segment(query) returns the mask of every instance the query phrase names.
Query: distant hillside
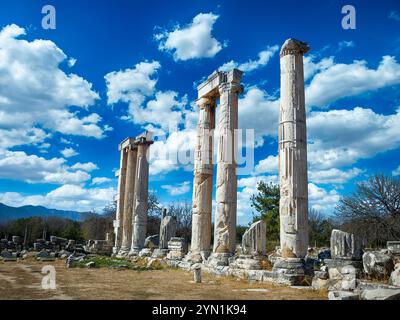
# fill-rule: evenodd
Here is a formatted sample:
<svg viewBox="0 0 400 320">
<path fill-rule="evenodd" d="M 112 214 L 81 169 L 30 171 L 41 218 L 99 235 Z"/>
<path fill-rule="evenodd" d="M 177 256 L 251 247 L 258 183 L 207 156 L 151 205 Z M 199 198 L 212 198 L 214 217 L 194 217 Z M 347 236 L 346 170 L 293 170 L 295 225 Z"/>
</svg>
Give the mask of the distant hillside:
<svg viewBox="0 0 400 320">
<path fill-rule="evenodd" d="M 13 207 L 0 203 L 0 222 L 4 222 L 21 218 L 26 218 L 34 216 L 47 217 L 53 216 L 65 218 L 77 221 L 83 220 L 88 213 L 73 211 L 67 211 L 54 209 L 50 209 L 42 206 L 34 206 L 30 205 L 19 207 Z"/>
</svg>

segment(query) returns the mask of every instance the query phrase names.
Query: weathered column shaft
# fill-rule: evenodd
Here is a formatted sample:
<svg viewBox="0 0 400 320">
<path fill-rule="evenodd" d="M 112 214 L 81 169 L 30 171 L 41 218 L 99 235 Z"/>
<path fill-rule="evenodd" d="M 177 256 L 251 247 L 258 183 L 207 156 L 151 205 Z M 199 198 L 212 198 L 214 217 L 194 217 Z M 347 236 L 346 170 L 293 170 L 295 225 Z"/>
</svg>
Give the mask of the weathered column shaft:
<svg viewBox="0 0 400 320">
<path fill-rule="evenodd" d="M 289 38 L 282 47 L 280 55 L 281 77 L 281 94 L 279 128 L 279 166 L 280 188 L 280 239 L 283 258 L 296 257 L 300 258 L 305 256 L 307 252 L 308 242 L 308 194 L 306 116 L 305 105 L 303 59 L 303 54 L 309 51 L 308 44 Z"/>
<path fill-rule="evenodd" d="M 138 253 L 144 246 L 146 236 L 147 228 L 148 195 L 149 164 L 148 160 L 149 142 L 138 142 L 137 163 L 136 173 L 135 204 L 133 220 L 133 229 L 132 240 L 131 253 Z"/>
<path fill-rule="evenodd" d="M 210 252 L 211 236 L 212 191 L 213 169 L 213 146 L 215 122 L 215 99 L 201 98 L 197 102 L 199 109 L 199 117 L 197 129 L 197 142 L 195 152 L 194 175 L 192 213 L 192 232 L 191 249 L 192 259 L 199 260 L 201 257 L 200 252 Z"/>
<path fill-rule="evenodd" d="M 126 147 L 127 159 L 126 179 L 125 190 L 124 204 L 123 227 L 122 238 L 121 251 L 125 252 L 125 253 L 129 252 L 131 246 L 132 230 L 132 218 L 135 190 L 135 175 L 137 163 L 137 149 L 132 146 Z"/>
<path fill-rule="evenodd" d="M 236 245 L 236 218 L 237 196 L 236 156 L 237 152 L 237 143 L 236 130 L 238 127 L 238 94 L 241 90 L 241 85 L 234 83 L 225 83 L 219 86 L 220 96 L 220 111 L 218 123 L 219 138 L 217 162 L 216 202 L 216 206 L 214 236 L 214 242 L 213 253 L 234 253 Z"/>
<path fill-rule="evenodd" d="M 125 190 L 126 178 L 127 156 L 126 152 L 124 150 L 120 150 L 121 157 L 120 160 L 120 168 L 118 172 L 118 192 L 117 197 L 116 218 L 114 221 L 114 247 L 113 249 L 114 253 L 117 253 L 121 246 L 122 242 L 122 225 L 124 204 Z"/>
</svg>

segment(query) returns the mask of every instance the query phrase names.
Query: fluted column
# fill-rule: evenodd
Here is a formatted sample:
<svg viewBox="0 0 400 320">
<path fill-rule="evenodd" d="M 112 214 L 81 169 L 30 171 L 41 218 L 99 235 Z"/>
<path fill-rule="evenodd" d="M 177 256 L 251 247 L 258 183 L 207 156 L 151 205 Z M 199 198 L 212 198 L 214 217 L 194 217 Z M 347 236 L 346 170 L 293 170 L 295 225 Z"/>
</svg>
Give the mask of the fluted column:
<svg viewBox="0 0 400 320">
<path fill-rule="evenodd" d="M 238 94 L 242 92 L 242 88 L 239 83 L 230 82 L 219 85 L 220 101 L 220 111 L 218 123 L 219 141 L 218 147 L 217 166 L 216 199 L 215 228 L 214 226 L 214 242 L 213 253 L 228 255 L 234 253 L 236 245 L 236 220 L 237 198 L 236 154 L 237 154 L 237 137 L 236 137 L 238 125 Z"/>
<path fill-rule="evenodd" d="M 308 190 L 307 167 L 307 148 L 306 119 L 304 87 L 303 54 L 309 51 L 309 47 L 306 43 L 293 39 L 288 39 L 282 47 L 280 54 L 281 78 L 281 90 L 279 132 L 279 166 L 280 188 L 280 241 L 283 258 L 301 258 L 306 255 L 308 244 Z"/>
<path fill-rule="evenodd" d="M 118 171 L 118 193 L 116 196 L 117 205 L 116 208 L 116 218 L 114 221 L 114 242 L 113 253 L 116 255 L 121 247 L 122 241 L 122 226 L 124 203 L 126 178 L 127 154 L 124 149 L 120 149 L 120 155 L 121 153 L 120 162 L 120 168 Z"/>
<path fill-rule="evenodd" d="M 137 155 L 138 151 L 136 147 L 132 145 L 130 145 L 124 149 L 127 154 L 127 160 L 126 179 L 125 188 L 124 207 L 122 239 L 121 248 L 118 255 L 126 255 L 129 251 L 131 247 L 132 231 L 132 216 L 135 191 L 135 175 L 137 163 Z"/>
<path fill-rule="evenodd" d="M 212 202 L 213 159 L 213 137 L 215 125 L 215 99 L 205 98 L 199 98 L 196 103 L 199 107 L 199 117 L 197 129 L 197 141 L 195 153 L 193 193 L 192 208 L 192 232 L 190 257 L 193 262 L 202 262 L 201 252 L 208 256 L 210 250 L 211 240 L 211 224 Z"/>
<path fill-rule="evenodd" d="M 149 141 L 144 137 L 140 137 L 137 141 L 137 161 L 135 189 L 135 202 L 133 218 L 133 227 L 131 248 L 130 255 L 136 255 L 144 246 L 146 236 L 147 228 L 148 195 L 149 166 L 148 158 L 149 150 L 149 145 L 154 141 Z"/>
</svg>

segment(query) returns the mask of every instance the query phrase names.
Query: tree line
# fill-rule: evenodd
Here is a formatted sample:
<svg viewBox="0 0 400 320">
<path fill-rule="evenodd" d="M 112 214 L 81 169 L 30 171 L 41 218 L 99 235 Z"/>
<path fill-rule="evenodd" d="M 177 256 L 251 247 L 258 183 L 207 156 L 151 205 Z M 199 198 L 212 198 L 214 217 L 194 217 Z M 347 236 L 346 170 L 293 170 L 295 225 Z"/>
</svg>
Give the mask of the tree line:
<svg viewBox="0 0 400 320">
<path fill-rule="evenodd" d="M 341 198 L 332 215 L 327 216 L 311 208 L 308 213 L 309 239 L 310 245 L 319 246 L 329 246 L 331 232 L 333 228 L 353 233 L 361 237 L 369 247 L 384 247 L 387 241 L 394 240 L 400 240 L 400 179 L 382 174 L 376 174 L 365 181 L 357 183 L 354 192 Z M 253 222 L 263 219 L 266 223 L 267 229 L 267 241 L 279 241 L 279 204 L 280 194 L 279 185 L 260 181 L 257 186 L 257 193 L 251 197 L 251 206 L 258 212 L 253 215 Z"/>
</svg>

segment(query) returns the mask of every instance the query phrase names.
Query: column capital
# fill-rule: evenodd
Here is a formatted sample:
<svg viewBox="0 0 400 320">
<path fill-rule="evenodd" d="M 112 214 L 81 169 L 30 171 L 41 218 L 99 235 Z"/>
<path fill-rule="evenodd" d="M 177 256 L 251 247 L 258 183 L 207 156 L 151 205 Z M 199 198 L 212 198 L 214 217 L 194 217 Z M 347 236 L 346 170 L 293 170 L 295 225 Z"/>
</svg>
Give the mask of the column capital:
<svg viewBox="0 0 400 320">
<path fill-rule="evenodd" d="M 136 137 L 135 144 L 137 145 L 142 144 L 150 145 L 154 143 L 154 141 L 152 139 L 152 133 L 148 131 L 146 131 L 140 135 Z"/>
<path fill-rule="evenodd" d="M 310 46 L 306 43 L 296 39 L 292 38 L 285 40 L 280 52 L 280 56 L 281 58 L 287 55 L 292 54 L 300 54 L 302 55 L 306 53 L 310 50 Z"/>
<path fill-rule="evenodd" d="M 198 98 L 195 102 L 198 107 L 202 109 L 206 107 L 208 105 L 214 105 L 215 103 L 215 98 L 211 97 L 200 97 L 202 98 Z"/>
<path fill-rule="evenodd" d="M 238 94 L 238 95 L 242 93 L 244 91 L 243 86 L 238 83 L 232 82 L 226 82 L 221 84 L 220 84 L 218 88 L 220 94 L 221 96 L 224 91 L 230 91 Z"/>
</svg>

